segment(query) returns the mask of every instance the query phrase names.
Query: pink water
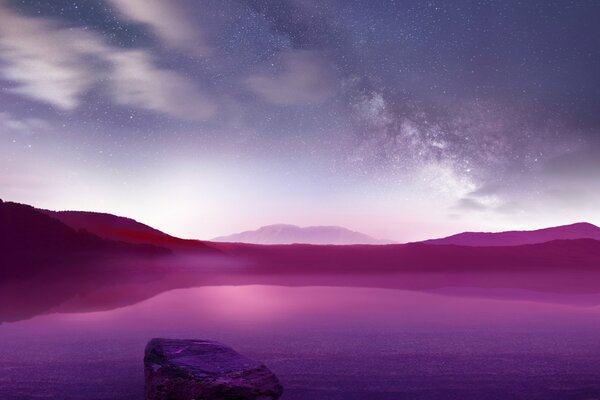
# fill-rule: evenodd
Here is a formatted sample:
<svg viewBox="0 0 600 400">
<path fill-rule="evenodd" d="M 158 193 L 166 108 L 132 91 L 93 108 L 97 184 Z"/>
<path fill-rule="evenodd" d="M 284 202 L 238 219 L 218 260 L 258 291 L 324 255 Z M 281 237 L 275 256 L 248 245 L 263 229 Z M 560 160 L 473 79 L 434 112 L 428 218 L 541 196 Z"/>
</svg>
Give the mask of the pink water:
<svg viewBox="0 0 600 400">
<path fill-rule="evenodd" d="M 108 311 L 81 313 L 60 313 L 38 316 L 28 320 L 0 325 L 0 399 L 143 399 L 143 348 L 151 337 L 198 338 L 220 340 L 244 354 L 263 360 L 280 378 L 285 388 L 284 399 L 590 399 L 600 398 L 600 308 L 588 299 L 579 302 L 572 296 L 548 296 L 530 301 L 531 294 L 512 291 L 496 292 L 497 299 L 482 298 L 478 292 L 465 289 L 442 294 L 388 289 L 248 285 L 204 287 L 172 290 L 137 304 Z"/>
</svg>

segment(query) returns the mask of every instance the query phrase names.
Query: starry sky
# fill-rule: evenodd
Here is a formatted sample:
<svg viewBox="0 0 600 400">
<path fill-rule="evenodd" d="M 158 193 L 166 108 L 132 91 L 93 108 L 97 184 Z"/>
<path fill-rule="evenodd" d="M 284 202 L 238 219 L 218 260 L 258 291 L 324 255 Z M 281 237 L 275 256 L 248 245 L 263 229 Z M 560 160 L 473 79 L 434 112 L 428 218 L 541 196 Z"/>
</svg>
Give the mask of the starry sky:
<svg viewBox="0 0 600 400">
<path fill-rule="evenodd" d="M 527 229 L 583 221 L 600 224 L 600 2 L 595 0 L 491 1 L 325 0 L 0 0 L 0 197 L 45 208 L 101 211 L 129 216 L 181 237 L 207 238 L 275 223 L 306 225 L 340 225 L 376 236 L 400 241 L 415 240 L 469 230 Z"/>
</svg>

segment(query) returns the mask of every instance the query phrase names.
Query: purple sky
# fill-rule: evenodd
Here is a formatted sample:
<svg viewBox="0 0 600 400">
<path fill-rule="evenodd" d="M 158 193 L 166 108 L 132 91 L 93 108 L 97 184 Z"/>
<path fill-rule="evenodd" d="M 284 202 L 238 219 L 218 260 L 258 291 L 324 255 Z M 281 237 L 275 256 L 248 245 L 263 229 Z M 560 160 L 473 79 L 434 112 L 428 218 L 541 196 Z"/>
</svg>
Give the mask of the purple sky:
<svg viewBox="0 0 600 400">
<path fill-rule="evenodd" d="M 209 238 L 273 223 L 305 225 L 340 225 L 376 236 L 402 241 L 432 237 L 464 230 L 526 229 L 582 221 L 600 224 L 600 46 L 600 1 L 476 1 L 158 0 L 18 1 L 0 0 L 0 198 L 47 208 L 103 211 L 129 216 L 179 236 Z"/>
</svg>

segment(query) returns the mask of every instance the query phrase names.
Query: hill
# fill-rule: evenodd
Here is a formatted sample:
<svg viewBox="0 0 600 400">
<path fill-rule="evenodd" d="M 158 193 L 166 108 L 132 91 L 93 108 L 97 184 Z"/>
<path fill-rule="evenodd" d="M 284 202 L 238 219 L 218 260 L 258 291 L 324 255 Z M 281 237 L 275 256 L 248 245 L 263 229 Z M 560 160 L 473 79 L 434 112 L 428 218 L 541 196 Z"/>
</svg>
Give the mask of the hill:
<svg viewBox="0 0 600 400">
<path fill-rule="evenodd" d="M 184 239 L 175 237 L 130 218 L 104 213 L 77 211 L 60 211 L 40 210 L 44 213 L 60 221 L 64 224 L 76 230 L 83 229 L 100 237 L 105 239 L 136 244 L 149 244 L 157 246 L 166 247 L 176 251 L 195 251 L 214 252 L 215 249 L 201 241 Z"/>
<path fill-rule="evenodd" d="M 529 244 L 535 244 L 558 240 L 583 239 L 591 239 L 600 240 L 600 228 L 590 223 L 576 223 L 574 224 L 529 231 L 510 231 L 493 233 L 491 232 L 466 232 L 457 234 L 443 238 L 423 241 L 422 243 L 434 245 L 446 245 L 450 244 L 464 246 L 515 246 Z"/>
<path fill-rule="evenodd" d="M 115 257 L 151 257 L 165 255 L 172 253 L 168 249 L 152 245 L 132 244 L 104 239 L 85 230 L 76 230 L 66 225 L 60 221 L 30 206 L 11 202 L 0 201 L 0 275 L 4 276 L 19 275 L 26 275 L 33 272 L 38 272 L 46 267 L 63 268 L 73 264 L 82 270 L 88 262 L 93 263 L 102 258 Z"/>
</svg>

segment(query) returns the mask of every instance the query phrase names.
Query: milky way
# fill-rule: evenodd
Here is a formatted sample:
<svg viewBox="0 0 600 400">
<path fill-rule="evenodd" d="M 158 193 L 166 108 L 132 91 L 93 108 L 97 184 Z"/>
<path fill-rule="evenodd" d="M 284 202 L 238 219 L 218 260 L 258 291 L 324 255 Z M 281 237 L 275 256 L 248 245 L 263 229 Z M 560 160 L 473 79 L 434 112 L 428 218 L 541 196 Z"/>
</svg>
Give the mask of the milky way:
<svg viewBox="0 0 600 400">
<path fill-rule="evenodd" d="M 467 229 L 531 228 L 585 220 L 600 224 L 600 125 L 600 3 L 596 1 L 365 1 L 261 0 L 216 1 L 166 0 L 0 1 L 0 197 L 55 209 L 87 209 L 127 215 L 182 236 L 211 237 L 273 223 L 335 224 L 398 240 L 410 240 Z"/>
</svg>

